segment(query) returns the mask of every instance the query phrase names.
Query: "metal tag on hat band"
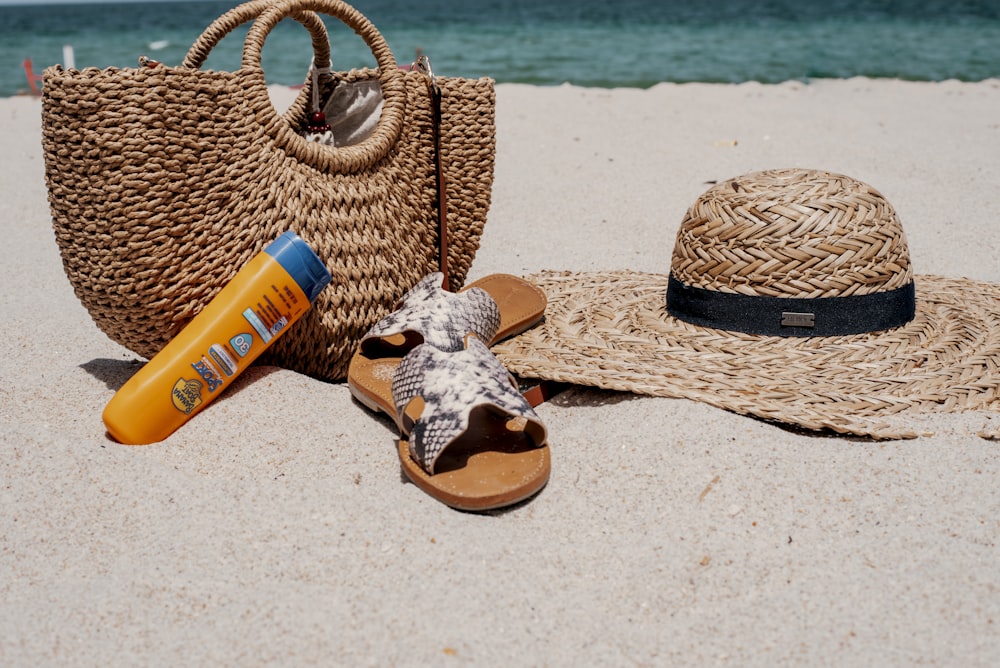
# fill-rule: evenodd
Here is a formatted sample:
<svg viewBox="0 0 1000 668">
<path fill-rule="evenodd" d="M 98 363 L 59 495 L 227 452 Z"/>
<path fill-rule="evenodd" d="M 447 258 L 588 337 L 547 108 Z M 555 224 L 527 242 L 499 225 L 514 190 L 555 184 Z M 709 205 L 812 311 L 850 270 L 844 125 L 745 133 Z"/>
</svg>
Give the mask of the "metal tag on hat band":
<svg viewBox="0 0 1000 668">
<path fill-rule="evenodd" d="M 782 312 L 781 325 L 791 327 L 804 327 L 811 328 L 815 326 L 815 317 L 813 313 Z"/>
</svg>

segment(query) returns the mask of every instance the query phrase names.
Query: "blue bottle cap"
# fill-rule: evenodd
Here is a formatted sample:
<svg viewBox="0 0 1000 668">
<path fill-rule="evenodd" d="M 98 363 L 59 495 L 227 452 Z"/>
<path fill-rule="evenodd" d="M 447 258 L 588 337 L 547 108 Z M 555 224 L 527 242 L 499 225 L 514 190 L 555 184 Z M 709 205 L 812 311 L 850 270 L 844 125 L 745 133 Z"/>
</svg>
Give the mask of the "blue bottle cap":
<svg viewBox="0 0 1000 668">
<path fill-rule="evenodd" d="M 267 246 L 264 251 L 279 263 L 297 283 L 308 298 L 311 303 L 330 281 L 331 276 L 325 265 L 308 244 L 292 231 L 287 231 Z"/>
</svg>

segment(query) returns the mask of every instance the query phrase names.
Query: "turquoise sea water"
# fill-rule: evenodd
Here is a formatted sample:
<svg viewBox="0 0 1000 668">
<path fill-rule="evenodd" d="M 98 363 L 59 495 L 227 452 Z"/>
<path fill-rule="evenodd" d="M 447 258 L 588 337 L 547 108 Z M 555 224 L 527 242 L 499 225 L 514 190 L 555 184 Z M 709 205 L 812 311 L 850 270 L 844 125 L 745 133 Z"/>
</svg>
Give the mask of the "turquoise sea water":
<svg viewBox="0 0 1000 668">
<path fill-rule="evenodd" d="M 611 87 L 646 87 L 662 81 L 767 82 L 860 76 L 924 80 L 1000 78 L 1000 0 L 704 0 L 360 0 L 352 3 L 380 29 L 399 61 L 410 61 L 419 49 L 431 56 L 436 73 L 466 76 L 492 76 L 496 81 Z M 10 96 L 28 88 L 22 62 L 29 57 L 37 74 L 48 65 L 63 62 L 63 45 L 73 45 L 76 66 L 133 67 L 143 53 L 172 66 L 180 63 L 188 47 L 210 21 L 234 5 L 236 1 L 150 2 L 88 4 L 0 5 L 0 96 Z M 304 80 L 311 53 L 307 32 L 288 20 L 274 30 L 264 49 L 264 67 L 270 82 L 293 84 Z M 330 20 L 336 69 L 345 69 L 374 63 L 364 44 L 349 30 Z M 234 33 L 217 47 L 206 66 L 218 69 L 237 69 L 245 30 Z"/>
</svg>

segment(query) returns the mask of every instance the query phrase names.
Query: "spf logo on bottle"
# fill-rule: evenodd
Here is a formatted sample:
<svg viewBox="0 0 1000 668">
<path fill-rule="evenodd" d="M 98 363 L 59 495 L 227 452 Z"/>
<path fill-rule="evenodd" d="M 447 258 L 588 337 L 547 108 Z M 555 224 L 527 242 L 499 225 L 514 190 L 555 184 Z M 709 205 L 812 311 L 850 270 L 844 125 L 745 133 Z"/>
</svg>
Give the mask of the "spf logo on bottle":
<svg viewBox="0 0 1000 668">
<path fill-rule="evenodd" d="M 197 380 L 188 380 L 180 377 L 175 383 L 172 389 L 171 396 L 172 403 L 177 410 L 188 415 L 200 405 L 203 401 L 201 394 L 202 383 Z"/>
<path fill-rule="evenodd" d="M 253 338 L 251 334 L 247 333 L 242 333 L 235 336 L 230 339 L 230 344 L 232 347 L 240 357 L 244 357 L 249 352 L 253 342 Z"/>
</svg>

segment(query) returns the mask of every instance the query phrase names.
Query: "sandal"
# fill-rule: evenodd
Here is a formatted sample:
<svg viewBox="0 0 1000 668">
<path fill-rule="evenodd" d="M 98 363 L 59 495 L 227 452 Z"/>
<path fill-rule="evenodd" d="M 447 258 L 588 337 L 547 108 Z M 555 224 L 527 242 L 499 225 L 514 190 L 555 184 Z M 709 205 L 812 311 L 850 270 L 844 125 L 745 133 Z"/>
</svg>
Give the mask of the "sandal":
<svg viewBox="0 0 1000 668">
<path fill-rule="evenodd" d="M 454 508 L 470 511 L 486 511 L 517 503 L 537 493 L 549 481 L 550 465 L 546 428 L 517 388 L 517 384 L 500 362 L 473 333 L 466 336 L 464 350 L 453 352 L 442 351 L 428 344 L 419 345 L 404 357 L 393 379 L 392 390 L 401 432 L 398 449 L 403 471 L 412 482 L 429 495 Z"/>
<path fill-rule="evenodd" d="M 458 293 L 442 290 L 443 274 L 436 272 L 427 275 L 405 295 L 397 310 L 375 325 L 365 336 L 350 363 L 348 371 L 348 385 L 353 396 L 368 408 L 397 417 L 391 391 L 392 378 L 403 357 L 419 344 L 426 343 L 440 350 L 452 352 L 463 350 L 466 333 L 473 333 L 488 346 L 529 329 L 542 319 L 546 305 L 546 294 L 538 287 L 520 278 L 505 274 L 493 274 L 474 282 Z"/>
<path fill-rule="evenodd" d="M 484 342 L 492 343 L 526 330 L 542 319 L 546 302 L 543 291 L 518 277 L 498 274 L 481 279 L 457 294 L 443 291 L 441 273 L 426 275 L 403 299 L 399 309 L 374 326 L 364 338 L 348 369 L 348 385 L 354 397 L 367 407 L 392 415 L 400 430 L 399 456 L 405 475 L 421 489 L 446 504 L 459 509 L 484 511 L 516 503 L 538 492 L 548 481 L 550 466 L 545 427 L 518 390 L 514 380 Z"/>
</svg>

